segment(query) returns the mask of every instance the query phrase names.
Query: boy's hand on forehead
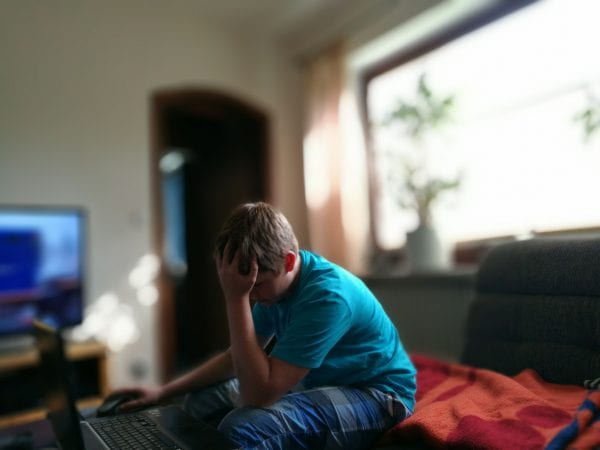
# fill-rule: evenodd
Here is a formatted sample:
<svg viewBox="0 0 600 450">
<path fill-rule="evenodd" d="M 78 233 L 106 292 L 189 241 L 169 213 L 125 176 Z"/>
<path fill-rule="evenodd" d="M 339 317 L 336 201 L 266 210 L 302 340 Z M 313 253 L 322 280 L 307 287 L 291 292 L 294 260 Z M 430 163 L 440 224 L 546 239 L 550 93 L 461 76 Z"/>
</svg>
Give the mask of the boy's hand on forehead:
<svg viewBox="0 0 600 450">
<path fill-rule="evenodd" d="M 258 265 L 255 258 L 251 259 L 249 273 L 245 274 L 240 273 L 240 263 L 241 257 L 238 249 L 231 259 L 230 254 L 230 249 L 228 244 L 224 249 L 221 255 L 217 256 L 216 261 L 216 265 L 222 289 L 226 300 L 231 301 L 249 299 L 249 295 L 256 281 L 258 270 Z"/>
</svg>

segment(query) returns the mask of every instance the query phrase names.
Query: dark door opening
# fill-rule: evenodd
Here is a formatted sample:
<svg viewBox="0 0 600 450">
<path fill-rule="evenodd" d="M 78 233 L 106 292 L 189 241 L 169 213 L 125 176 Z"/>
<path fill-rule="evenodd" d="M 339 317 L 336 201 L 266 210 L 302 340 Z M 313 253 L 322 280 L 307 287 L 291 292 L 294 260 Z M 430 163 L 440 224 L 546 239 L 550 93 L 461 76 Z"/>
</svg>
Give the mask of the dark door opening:
<svg viewBox="0 0 600 450">
<path fill-rule="evenodd" d="M 184 90 L 157 93 L 153 98 L 153 119 L 154 133 L 153 158 L 155 221 L 154 231 L 156 250 L 163 264 L 159 285 L 160 301 L 157 329 L 161 335 L 159 345 L 163 379 L 169 378 L 229 345 L 225 307 L 212 257 L 213 242 L 220 227 L 233 208 L 239 203 L 260 200 L 268 200 L 268 120 L 265 114 L 238 99 L 212 91 Z"/>
</svg>

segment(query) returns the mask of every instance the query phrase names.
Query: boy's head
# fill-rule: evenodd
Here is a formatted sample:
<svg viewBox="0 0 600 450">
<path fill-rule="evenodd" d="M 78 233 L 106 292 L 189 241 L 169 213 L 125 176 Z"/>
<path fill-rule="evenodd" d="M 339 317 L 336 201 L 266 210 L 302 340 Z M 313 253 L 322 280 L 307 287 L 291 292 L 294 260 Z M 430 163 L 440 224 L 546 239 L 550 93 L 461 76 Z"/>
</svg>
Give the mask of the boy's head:
<svg viewBox="0 0 600 450">
<path fill-rule="evenodd" d="M 284 271 L 286 260 L 286 255 L 290 252 L 298 253 L 298 242 L 291 226 L 284 215 L 268 204 L 263 202 L 241 204 L 235 208 L 223 226 L 217 238 L 215 246 L 215 256 L 223 256 L 229 261 L 233 260 L 236 252 L 240 251 L 240 260 L 239 271 L 243 274 L 249 273 L 251 261 L 256 258 L 259 272 L 271 271 L 277 273 Z M 228 254 L 224 254 L 227 245 Z"/>
</svg>

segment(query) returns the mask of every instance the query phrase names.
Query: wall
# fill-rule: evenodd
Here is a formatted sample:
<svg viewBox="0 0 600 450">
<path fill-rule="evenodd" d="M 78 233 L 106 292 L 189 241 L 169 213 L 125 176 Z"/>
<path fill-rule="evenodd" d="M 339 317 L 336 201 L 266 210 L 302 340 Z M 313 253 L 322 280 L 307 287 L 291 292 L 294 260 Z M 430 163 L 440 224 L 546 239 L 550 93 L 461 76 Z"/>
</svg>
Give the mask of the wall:
<svg viewBox="0 0 600 450">
<path fill-rule="evenodd" d="M 272 120 L 272 200 L 292 221 L 302 246 L 309 246 L 304 197 L 302 150 L 303 109 L 301 60 L 341 35 L 351 38 L 353 46 L 361 44 L 365 38 L 388 29 L 440 0 L 431 0 L 418 4 L 405 0 L 397 4 L 393 15 L 387 8 L 354 15 L 336 15 L 329 25 L 335 32 L 311 42 L 310 51 L 298 49 L 261 34 L 262 30 L 248 31 L 219 22 L 216 18 L 203 16 L 195 2 L 152 0 L 47 0 L 11 0 L 0 2 L 0 203 L 81 205 L 87 208 L 90 217 L 88 307 L 115 303 L 135 318 L 140 339 L 111 356 L 111 381 L 115 386 L 138 381 L 152 382 L 157 380 L 155 352 L 157 309 L 140 305 L 128 278 L 151 248 L 149 153 L 150 138 L 148 101 L 153 90 L 184 85 L 216 88 L 239 96 L 266 110 Z M 307 33 L 315 32 L 312 21 Z M 298 43 L 307 37 L 298 35 Z"/>
<path fill-rule="evenodd" d="M 107 305 L 116 301 L 135 318 L 140 333 L 138 341 L 111 357 L 111 382 L 117 386 L 135 381 L 131 369 L 137 370 L 140 381 L 156 382 L 155 343 L 155 307 L 140 306 L 128 277 L 141 258 L 151 251 L 151 216 L 149 192 L 149 96 L 155 89 L 183 85 L 214 87 L 240 96 L 266 110 L 273 120 L 271 142 L 275 153 L 272 165 L 274 194 L 273 201 L 291 217 L 302 240 L 306 240 L 301 164 L 298 71 L 274 45 L 265 39 L 232 30 L 180 2 L 144 1 L 24 1 L 0 3 L 0 203 L 81 205 L 87 208 L 90 221 L 88 281 L 88 307 L 104 295 Z"/>
<path fill-rule="evenodd" d="M 407 351 L 426 354 L 450 361 L 459 361 L 464 347 L 468 309 L 473 299 L 474 291 L 474 274 L 467 272 L 463 273 L 420 275 L 411 275 L 396 277 L 366 277 L 365 281 L 375 294 L 394 323 Z"/>
</svg>

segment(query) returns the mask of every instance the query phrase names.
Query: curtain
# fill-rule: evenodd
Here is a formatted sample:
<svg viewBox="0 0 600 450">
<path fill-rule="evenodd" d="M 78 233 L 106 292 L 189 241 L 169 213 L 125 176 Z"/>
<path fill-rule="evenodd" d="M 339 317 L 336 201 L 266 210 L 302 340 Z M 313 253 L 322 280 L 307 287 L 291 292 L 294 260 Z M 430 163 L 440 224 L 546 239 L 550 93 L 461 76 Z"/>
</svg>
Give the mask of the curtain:
<svg viewBox="0 0 600 450">
<path fill-rule="evenodd" d="M 359 121 L 353 111 L 351 98 L 346 91 L 346 53 L 343 43 L 338 42 L 325 49 L 306 65 L 306 127 L 304 137 L 304 173 L 311 249 L 331 260 L 355 272 L 364 272 L 364 258 L 368 232 L 368 210 L 366 173 L 363 150 L 353 145 L 361 140 Z"/>
</svg>

